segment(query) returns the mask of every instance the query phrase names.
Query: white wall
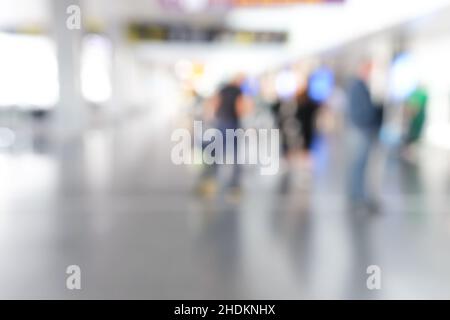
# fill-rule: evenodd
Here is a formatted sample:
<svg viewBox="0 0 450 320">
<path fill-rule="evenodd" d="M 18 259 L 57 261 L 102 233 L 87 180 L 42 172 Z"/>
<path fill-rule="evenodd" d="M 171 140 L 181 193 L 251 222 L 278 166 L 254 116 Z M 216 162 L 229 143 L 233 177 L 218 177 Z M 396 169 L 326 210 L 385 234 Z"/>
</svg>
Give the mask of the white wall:
<svg viewBox="0 0 450 320">
<path fill-rule="evenodd" d="M 425 84 L 429 91 L 430 96 L 426 129 L 425 141 L 441 147 L 450 148 L 450 52 L 450 29 L 446 34 L 436 35 L 438 36 L 415 39 L 416 41 L 412 43 L 412 51 L 417 66 L 420 79 Z"/>
</svg>

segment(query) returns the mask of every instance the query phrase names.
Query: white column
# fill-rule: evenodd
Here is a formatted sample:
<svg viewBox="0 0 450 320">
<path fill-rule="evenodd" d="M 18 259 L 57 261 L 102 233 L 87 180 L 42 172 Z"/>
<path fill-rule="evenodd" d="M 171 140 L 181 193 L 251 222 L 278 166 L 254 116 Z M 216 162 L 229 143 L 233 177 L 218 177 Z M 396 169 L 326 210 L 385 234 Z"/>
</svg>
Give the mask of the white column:
<svg viewBox="0 0 450 320">
<path fill-rule="evenodd" d="M 123 48 L 125 39 L 123 26 L 120 20 L 113 16 L 115 18 L 108 21 L 108 32 L 111 38 L 113 51 L 112 54 L 112 68 L 111 72 L 112 94 L 110 107 L 111 114 L 116 121 L 123 115 L 126 107 L 125 96 L 126 81 L 129 79 L 124 78 L 127 73 L 123 66 L 125 53 Z"/>
<path fill-rule="evenodd" d="M 83 17 L 83 12 L 79 0 L 52 0 L 53 26 L 53 31 L 57 53 L 59 86 L 59 102 L 55 111 L 54 120 L 55 138 L 63 140 L 76 137 L 80 135 L 86 127 L 87 121 L 88 111 L 82 97 L 80 84 L 81 80 L 80 64 L 81 62 L 81 45 L 83 30 L 82 18 L 80 29 L 70 29 L 67 25 L 67 21 L 71 14 L 67 13 L 68 7 L 75 5 L 81 8 L 81 17 Z"/>
</svg>

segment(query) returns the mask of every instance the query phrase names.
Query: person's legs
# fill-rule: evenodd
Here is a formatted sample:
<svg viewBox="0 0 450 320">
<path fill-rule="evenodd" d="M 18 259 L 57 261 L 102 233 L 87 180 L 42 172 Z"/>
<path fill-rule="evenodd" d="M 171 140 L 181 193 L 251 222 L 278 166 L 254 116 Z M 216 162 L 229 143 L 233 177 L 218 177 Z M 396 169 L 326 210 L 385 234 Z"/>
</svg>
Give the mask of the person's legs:
<svg viewBox="0 0 450 320">
<path fill-rule="evenodd" d="M 234 143 L 234 163 L 232 166 L 232 174 L 230 184 L 229 186 L 232 188 L 237 188 L 240 186 L 241 166 L 238 162 L 238 152 L 237 139 L 235 136 Z"/>
<path fill-rule="evenodd" d="M 206 164 L 202 165 L 204 166 L 202 171 L 200 179 L 203 180 L 211 179 L 212 178 L 216 178 L 217 173 L 218 169 L 218 165 L 215 163 L 211 164 Z"/>
<path fill-rule="evenodd" d="M 357 202 L 364 202 L 368 201 L 368 196 L 366 188 L 366 172 L 368 163 L 373 140 L 373 136 L 371 132 L 367 132 L 359 130 L 355 131 L 355 145 L 355 156 L 353 161 L 351 170 L 350 191 L 350 197 L 352 201 Z"/>
<path fill-rule="evenodd" d="M 310 151 L 312 147 L 314 134 L 312 125 L 308 124 L 304 124 L 302 127 L 302 131 L 304 142 L 303 149 L 308 152 Z"/>
<path fill-rule="evenodd" d="M 218 170 L 218 166 L 215 162 L 211 164 L 208 164 L 204 163 L 203 165 L 203 169 L 202 173 L 200 177 L 201 180 L 216 178 Z M 203 158 L 203 153 L 205 149 L 210 142 L 201 141 L 201 148 L 202 156 Z M 212 155 L 214 158 L 215 154 L 215 150 L 212 151 Z"/>
<path fill-rule="evenodd" d="M 216 193 L 217 187 L 218 164 L 214 163 L 210 164 L 203 163 L 202 171 L 200 175 L 198 184 L 196 188 L 196 192 L 206 196 L 211 196 Z M 202 158 L 203 156 L 203 152 L 208 144 L 203 141 L 202 140 L 201 145 Z M 215 152 L 214 150 L 212 156 L 215 156 Z"/>
<path fill-rule="evenodd" d="M 239 187 L 241 168 L 237 161 L 238 159 L 238 148 L 237 137 L 235 136 L 233 140 L 233 155 L 227 153 L 227 130 L 235 130 L 239 127 L 235 123 L 226 121 L 217 121 L 217 128 L 221 133 L 223 138 L 221 151 L 223 156 L 224 164 L 214 164 L 207 167 L 209 167 L 205 173 L 216 178 L 220 175 L 224 167 L 230 168 L 231 174 L 230 180 L 226 179 L 225 186 L 227 188 L 235 187 Z M 233 162 L 231 165 L 229 157 L 233 157 Z"/>
</svg>

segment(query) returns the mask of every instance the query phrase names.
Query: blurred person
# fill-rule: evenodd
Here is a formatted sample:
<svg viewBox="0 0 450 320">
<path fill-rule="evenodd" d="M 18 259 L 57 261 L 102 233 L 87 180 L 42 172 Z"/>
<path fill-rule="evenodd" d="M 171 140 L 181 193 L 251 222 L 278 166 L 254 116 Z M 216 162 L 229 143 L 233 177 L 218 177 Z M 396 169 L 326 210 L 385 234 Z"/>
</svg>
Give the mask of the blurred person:
<svg viewBox="0 0 450 320">
<path fill-rule="evenodd" d="M 274 126 L 280 131 L 280 151 L 284 161 L 284 168 L 281 181 L 280 192 L 285 194 L 288 193 L 291 187 L 291 183 L 292 176 L 291 172 L 290 158 L 295 140 L 298 135 L 299 127 L 297 120 L 295 118 L 296 107 L 294 101 L 284 100 L 279 96 L 277 96 L 270 106 L 271 112 L 274 119 Z"/>
<path fill-rule="evenodd" d="M 242 128 L 241 119 L 251 110 L 252 106 L 251 100 L 245 95 L 242 89 L 245 79 L 245 74 L 239 73 L 233 77 L 231 81 L 223 86 L 212 98 L 208 104 L 209 114 L 211 117 L 211 126 L 219 130 L 225 138 L 227 129 L 236 130 Z M 218 164 L 213 164 L 207 166 L 202 175 L 198 192 L 204 195 L 210 195 L 216 191 L 216 180 L 218 173 Z M 240 189 L 240 183 L 241 167 L 237 162 L 237 139 L 235 136 L 234 143 L 234 163 L 232 166 L 231 181 L 226 185 L 233 195 L 239 195 Z M 226 139 L 223 140 L 223 154 L 227 150 Z"/>
<path fill-rule="evenodd" d="M 319 103 L 312 99 L 309 93 L 309 84 L 305 86 L 299 88 L 298 92 L 297 90 L 296 101 L 297 106 L 296 117 L 300 126 L 300 132 L 302 144 L 302 155 L 308 164 L 310 164 L 310 154 L 313 144 L 316 133 L 316 127 L 315 125 L 317 112 L 319 107 Z"/>
<path fill-rule="evenodd" d="M 272 128 L 274 124 L 273 114 L 272 114 L 271 110 L 274 100 L 269 91 L 267 83 L 266 75 L 264 75 L 259 77 L 255 77 L 253 86 L 257 89 L 251 93 L 252 103 L 254 107 L 252 112 L 253 123 L 246 122 L 251 126 L 257 128 L 263 129 Z M 244 92 L 245 95 L 245 89 Z"/>
<path fill-rule="evenodd" d="M 368 84 L 371 75 L 373 64 L 369 61 L 364 61 L 359 65 L 356 77 L 350 81 L 348 101 L 348 108 L 355 145 L 354 158 L 352 159 L 350 177 L 350 198 L 351 204 L 355 207 L 363 206 L 375 212 L 377 207 L 373 197 L 367 189 L 367 172 L 369 160 L 377 138 L 382 122 L 382 112 L 383 108 L 374 104 L 371 97 Z"/>
<path fill-rule="evenodd" d="M 284 86 L 280 86 L 277 91 L 275 99 L 271 106 L 271 110 L 275 120 L 275 123 L 281 134 L 282 149 L 282 153 L 285 158 L 290 157 L 300 143 L 299 142 L 299 138 L 301 135 L 298 109 L 299 105 L 298 93 L 306 86 L 306 75 L 299 73 L 296 76 L 295 88 L 291 83 L 287 87 L 291 90 L 286 90 Z M 285 92 L 283 91 L 289 91 L 289 95 Z M 283 75 L 283 71 L 279 73 Z"/>
<path fill-rule="evenodd" d="M 341 134 L 345 126 L 345 118 L 346 108 L 348 104 L 345 89 L 337 85 L 336 85 L 333 90 L 329 98 L 326 102 L 328 113 L 328 118 L 329 124 L 328 131 L 334 134 Z"/>
<path fill-rule="evenodd" d="M 419 85 L 410 95 L 407 99 L 405 105 L 405 109 L 406 131 L 404 139 L 404 146 L 403 155 L 408 159 L 412 159 L 412 152 L 411 148 L 419 141 L 422 135 L 423 130 L 426 119 L 426 114 L 428 99 L 428 93 L 424 86 Z"/>
<path fill-rule="evenodd" d="M 299 164 L 304 169 L 309 169 L 312 164 L 310 156 L 316 134 L 316 119 L 318 110 L 320 104 L 311 98 L 308 81 L 306 80 L 299 83 L 295 95 L 292 100 L 285 100 L 279 99 L 273 104 L 272 108 L 279 130 L 280 128 L 282 143 L 282 150 L 283 154 L 287 160 L 287 170 L 283 177 L 281 188 L 281 192 L 285 193 L 289 191 L 293 182 L 300 180 L 302 185 L 304 186 L 309 184 L 309 174 L 303 176 L 303 170 L 301 170 L 301 179 L 295 179 L 294 175 L 296 171 L 294 168 Z M 298 157 L 300 149 L 300 162 L 296 161 Z"/>
<path fill-rule="evenodd" d="M 291 102 L 287 101 L 283 101 L 280 97 L 276 97 L 278 98 L 271 104 L 270 108 L 275 121 L 276 128 L 280 130 L 281 138 L 281 150 L 283 157 L 287 158 L 290 150 L 291 134 L 290 135 L 292 125 L 291 120 L 293 118 L 295 111 Z"/>
</svg>

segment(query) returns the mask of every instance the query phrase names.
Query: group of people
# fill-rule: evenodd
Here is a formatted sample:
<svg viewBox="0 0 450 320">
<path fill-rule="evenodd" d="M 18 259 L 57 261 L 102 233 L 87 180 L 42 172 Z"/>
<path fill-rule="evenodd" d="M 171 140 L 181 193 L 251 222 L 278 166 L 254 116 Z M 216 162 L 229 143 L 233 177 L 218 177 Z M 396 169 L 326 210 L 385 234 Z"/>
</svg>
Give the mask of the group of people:
<svg viewBox="0 0 450 320">
<path fill-rule="evenodd" d="M 360 64 L 357 72 L 349 82 L 346 91 L 347 101 L 346 112 L 349 125 L 345 128 L 352 133 L 353 140 L 353 148 L 351 152 L 351 165 L 347 187 L 350 203 L 375 209 L 377 204 L 371 192 L 367 187 L 367 179 L 368 165 L 372 150 L 376 143 L 383 123 L 383 106 L 374 102 L 369 87 L 369 81 L 374 65 L 368 60 Z M 322 103 L 311 97 L 309 88 L 310 82 L 306 81 L 305 85 L 298 87 L 296 93 L 288 100 L 279 98 L 269 104 L 271 113 L 275 121 L 275 125 L 280 131 L 281 154 L 288 159 L 291 154 L 301 154 L 300 160 L 307 164 L 312 162 L 311 155 L 317 133 L 316 123 Z M 242 127 L 241 119 L 256 109 L 254 101 L 244 93 L 243 86 L 246 77 L 242 74 L 238 74 L 218 90 L 216 94 L 205 103 L 210 118 L 208 122 L 225 134 L 226 129 L 238 129 Z M 426 116 L 427 94 L 423 87 L 418 87 L 406 101 L 406 128 L 404 136 L 402 149 L 407 149 L 421 138 Z M 199 188 L 200 193 L 210 193 L 215 187 L 215 182 L 219 166 L 215 164 L 206 167 L 201 176 Z M 241 170 L 240 165 L 233 165 L 231 169 L 231 179 L 227 186 L 232 192 L 239 193 Z M 237 149 L 236 143 L 234 143 L 235 157 Z"/>
<path fill-rule="evenodd" d="M 308 84 L 298 87 L 296 93 L 289 99 L 282 99 L 278 97 L 272 101 L 266 102 L 267 110 L 272 116 L 275 127 L 280 133 L 281 154 L 286 157 L 293 153 L 301 153 L 303 162 L 308 163 L 316 134 L 316 119 L 320 104 L 310 97 Z M 219 130 L 225 135 L 225 131 L 229 129 L 235 130 L 243 127 L 242 119 L 252 113 L 257 108 L 255 100 L 245 93 L 244 87 L 246 79 L 244 74 L 240 73 L 231 78 L 228 82 L 221 86 L 219 90 L 202 105 L 204 109 L 203 118 L 209 125 Z M 216 192 L 218 176 L 220 165 L 214 164 L 205 166 L 197 190 L 202 194 L 210 194 Z M 242 167 L 236 164 L 230 167 L 231 176 L 226 186 L 228 191 L 235 195 L 240 193 L 240 182 Z M 237 144 L 234 140 L 234 155 L 237 156 Z M 223 150 L 228 149 L 224 140 Z"/>
</svg>

